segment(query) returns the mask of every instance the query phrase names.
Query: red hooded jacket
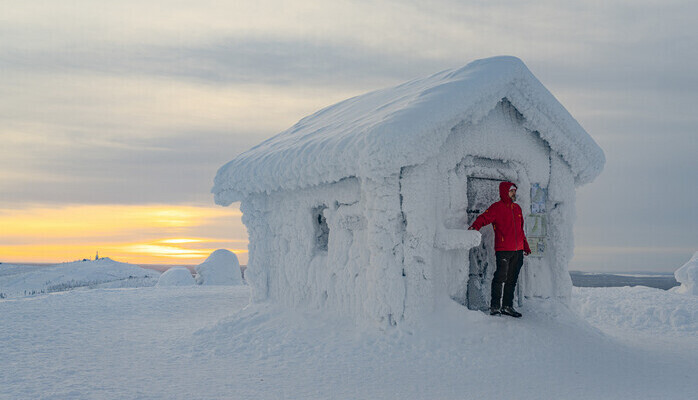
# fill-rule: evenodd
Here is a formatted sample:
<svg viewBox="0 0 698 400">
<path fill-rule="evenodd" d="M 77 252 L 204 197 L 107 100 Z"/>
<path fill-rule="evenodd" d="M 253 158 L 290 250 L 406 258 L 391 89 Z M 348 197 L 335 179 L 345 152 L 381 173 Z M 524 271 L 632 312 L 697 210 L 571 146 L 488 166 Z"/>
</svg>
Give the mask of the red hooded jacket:
<svg viewBox="0 0 698 400">
<path fill-rule="evenodd" d="M 492 222 L 495 235 L 495 251 L 512 251 L 523 250 L 527 255 L 531 252 L 523 229 L 524 223 L 521 207 L 510 199 L 508 193 L 511 186 L 516 186 L 511 182 L 501 182 L 499 186 L 499 191 L 501 200 L 492 204 L 486 211 L 476 218 L 470 228 L 478 230 Z"/>
</svg>

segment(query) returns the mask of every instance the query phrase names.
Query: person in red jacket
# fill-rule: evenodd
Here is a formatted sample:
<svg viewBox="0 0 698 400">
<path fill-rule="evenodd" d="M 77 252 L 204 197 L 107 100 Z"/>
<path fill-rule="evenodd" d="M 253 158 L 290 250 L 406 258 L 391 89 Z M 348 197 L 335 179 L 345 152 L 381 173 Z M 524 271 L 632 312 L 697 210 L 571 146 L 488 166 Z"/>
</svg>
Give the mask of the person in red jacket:
<svg viewBox="0 0 698 400">
<path fill-rule="evenodd" d="M 520 270 L 523 264 L 523 257 L 531 253 L 524 231 L 524 222 L 521 207 L 515 203 L 517 186 L 511 182 L 500 182 L 499 191 L 501 200 L 492 204 L 485 212 L 478 216 L 469 229 L 479 230 L 486 225 L 493 224 L 495 235 L 496 270 L 492 281 L 491 292 L 490 315 L 496 315 L 503 314 L 515 317 L 522 317 L 513 307 L 513 300 L 514 292 Z"/>
</svg>

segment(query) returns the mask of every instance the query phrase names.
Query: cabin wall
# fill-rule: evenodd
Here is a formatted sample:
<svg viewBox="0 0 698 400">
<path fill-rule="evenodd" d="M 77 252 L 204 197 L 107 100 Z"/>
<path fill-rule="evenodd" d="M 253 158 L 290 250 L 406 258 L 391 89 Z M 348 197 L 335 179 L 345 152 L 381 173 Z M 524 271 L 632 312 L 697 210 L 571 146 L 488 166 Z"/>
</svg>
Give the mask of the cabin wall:
<svg viewBox="0 0 698 400">
<path fill-rule="evenodd" d="M 425 164 L 402 168 L 400 180 L 401 206 L 405 221 L 403 240 L 402 274 L 405 284 L 404 318 L 409 324 L 418 321 L 423 314 L 432 310 L 434 306 L 435 269 L 440 268 L 432 263 L 434 248 L 434 241 L 437 226 L 434 222 L 437 218 L 436 208 L 434 202 L 433 194 L 444 185 L 444 178 L 438 175 L 436 159 L 431 159 Z"/>
<path fill-rule="evenodd" d="M 287 305 L 302 305 L 319 306 L 328 301 L 337 303 L 345 302 L 348 289 L 343 285 L 335 286 L 338 279 L 338 262 L 345 263 L 351 258 L 357 258 L 352 248 L 358 245 L 353 235 L 360 236 L 366 222 L 358 209 L 360 199 L 358 179 L 350 178 L 331 185 L 324 185 L 302 190 L 253 195 L 242 201 L 243 222 L 247 227 L 250 240 L 249 260 L 246 272 L 253 288 L 253 299 L 257 301 L 268 299 Z M 321 213 L 329 229 L 328 241 L 325 247 L 318 243 L 317 211 Z"/>
<path fill-rule="evenodd" d="M 399 174 L 379 180 L 349 178 L 336 183 L 290 192 L 282 192 L 253 196 L 242 202 L 243 219 L 250 237 L 250 259 L 246 273 L 252 285 L 255 302 L 267 300 L 290 307 L 321 309 L 346 315 L 358 322 L 372 321 L 381 325 L 395 325 L 403 319 L 405 287 L 402 271 L 402 244 L 403 220 L 400 210 L 399 179 Z M 328 230 L 326 247 L 319 245 L 317 239 L 323 235 L 316 223 L 318 209 L 324 217 Z"/>
</svg>

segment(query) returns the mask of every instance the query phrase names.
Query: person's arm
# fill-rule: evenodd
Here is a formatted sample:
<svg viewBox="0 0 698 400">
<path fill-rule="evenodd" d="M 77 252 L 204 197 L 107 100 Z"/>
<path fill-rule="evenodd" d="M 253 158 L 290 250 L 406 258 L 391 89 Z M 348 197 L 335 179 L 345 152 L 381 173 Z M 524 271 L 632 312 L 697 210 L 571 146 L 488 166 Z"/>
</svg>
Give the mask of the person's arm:
<svg viewBox="0 0 698 400">
<path fill-rule="evenodd" d="M 478 216 L 471 226 L 467 229 L 472 230 L 480 230 L 481 228 L 494 222 L 495 218 L 495 214 L 492 209 L 494 207 L 490 206 L 485 212 Z"/>
</svg>

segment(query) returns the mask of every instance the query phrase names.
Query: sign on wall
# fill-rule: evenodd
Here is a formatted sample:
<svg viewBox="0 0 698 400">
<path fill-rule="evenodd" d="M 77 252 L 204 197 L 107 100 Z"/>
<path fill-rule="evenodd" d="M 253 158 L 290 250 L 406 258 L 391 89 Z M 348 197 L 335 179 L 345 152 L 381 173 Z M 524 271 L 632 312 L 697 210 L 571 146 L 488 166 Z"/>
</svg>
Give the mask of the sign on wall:
<svg viewBox="0 0 698 400">
<path fill-rule="evenodd" d="M 527 237 L 531 251 L 531 256 L 542 257 L 545 252 L 545 242 L 547 234 L 547 216 L 546 211 L 547 193 L 547 189 L 542 187 L 538 182 L 531 185 L 531 212 L 526 218 L 525 224 Z"/>
</svg>

